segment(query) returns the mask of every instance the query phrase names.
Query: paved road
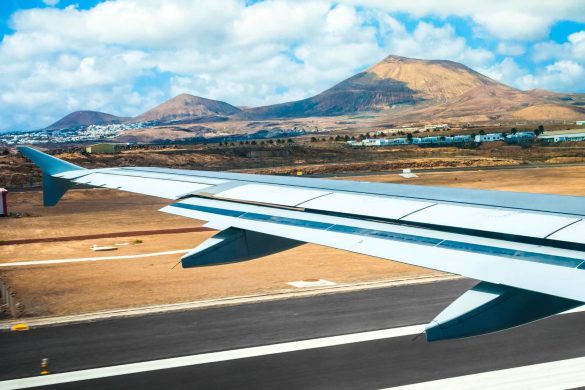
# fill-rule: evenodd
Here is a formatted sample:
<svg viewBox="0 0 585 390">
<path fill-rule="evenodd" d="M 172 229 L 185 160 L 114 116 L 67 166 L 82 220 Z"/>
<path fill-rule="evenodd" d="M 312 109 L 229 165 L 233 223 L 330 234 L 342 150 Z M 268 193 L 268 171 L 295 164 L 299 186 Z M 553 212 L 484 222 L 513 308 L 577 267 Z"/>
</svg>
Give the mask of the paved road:
<svg viewBox="0 0 585 390">
<path fill-rule="evenodd" d="M 467 279 L 423 285 L 398 287 L 227 307 L 43 328 L 20 333 L 0 333 L 0 379 L 10 379 L 37 375 L 40 359 L 49 356 L 52 372 L 60 372 L 277 343 L 402 326 L 427 322 L 457 296 L 475 283 Z M 506 332 L 469 339 L 432 343 L 408 336 L 272 355 L 105 378 L 53 386 L 59 388 L 150 388 L 245 389 L 302 388 L 373 389 L 575 357 L 585 356 L 585 313 L 576 313 L 557 317 Z"/>
</svg>

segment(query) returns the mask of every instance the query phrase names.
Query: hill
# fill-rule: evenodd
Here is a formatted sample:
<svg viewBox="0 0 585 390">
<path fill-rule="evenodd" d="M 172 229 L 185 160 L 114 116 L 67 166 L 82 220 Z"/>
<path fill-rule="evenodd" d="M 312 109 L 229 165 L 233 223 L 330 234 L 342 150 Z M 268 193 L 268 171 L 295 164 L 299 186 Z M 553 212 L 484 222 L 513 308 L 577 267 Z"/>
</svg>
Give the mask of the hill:
<svg viewBox="0 0 585 390">
<path fill-rule="evenodd" d="M 146 122 L 153 121 L 165 123 L 175 122 L 210 121 L 218 120 L 242 111 L 240 109 L 225 102 L 214 100 L 204 98 L 187 94 L 181 94 L 132 119 L 133 122 Z"/>
<path fill-rule="evenodd" d="M 543 118 L 549 119 L 557 109 L 563 118 L 580 116 L 583 111 L 580 107 L 570 104 L 573 98 L 562 98 L 563 94 L 554 93 L 540 90 L 524 92 L 496 81 L 462 64 L 445 60 L 420 60 L 391 55 L 382 61 L 315 96 L 303 100 L 245 110 L 238 116 L 244 119 L 265 119 L 339 115 L 366 112 L 387 111 L 395 118 L 430 120 L 434 117 L 447 118 L 466 118 L 470 120 L 483 120 L 504 117 L 515 117 L 514 112 L 533 106 L 547 104 L 547 111 Z M 538 109 L 528 111 L 539 119 Z M 400 108 L 410 108 L 406 112 Z"/>
<path fill-rule="evenodd" d="M 110 114 L 94 111 L 76 111 L 67 115 L 56 122 L 45 128 L 45 130 L 56 130 L 91 125 L 91 124 L 98 125 L 115 124 L 124 122 L 127 118 L 115 116 Z"/>
<path fill-rule="evenodd" d="M 438 120 L 458 123 L 509 120 L 543 121 L 548 120 L 572 120 L 585 118 L 585 94 L 551 92 L 544 90 L 521 91 L 492 79 L 460 63 L 444 60 L 420 60 L 392 55 L 367 69 L 341 82 L 317 95 L 302 100 L 254 108 L 239 108 L 224 102 L 186 94 L 179 95 L 133 118 L 120 118 L 112 115 L 90 111 L 80 111 L 70 114 L 46 129 L 53 129 L 98 124 L 148 122 L 154 132 L 160 126 L 178 126 L 175 130 L 168 128 L 165 134 L 177 130 L 177 138 L 200 136 L 210 133 L 217 135 L 221 132 L 212 122 L 230 121 L 221 128 L 241 132 L 252 131 L 248 126 L 254 124 L 253 131 L 284 125 L 290 120 L 320 117 L 319 121 L 337 120 L 335 116 L 362 114 L 379 117 L 379 125 L 434 121 Z M 359 122 L 354 127 L 372 126 L 376 124 Z M 144 139 L 159 138 L 158 134 L 152 134 Z M 347 120 L 341 120 L 338 127 L 343 128 Z M 192 129 L 184 124 L 196 126 Z M 142 129 L 139 138 L 144 136 Z"/>
</svg>

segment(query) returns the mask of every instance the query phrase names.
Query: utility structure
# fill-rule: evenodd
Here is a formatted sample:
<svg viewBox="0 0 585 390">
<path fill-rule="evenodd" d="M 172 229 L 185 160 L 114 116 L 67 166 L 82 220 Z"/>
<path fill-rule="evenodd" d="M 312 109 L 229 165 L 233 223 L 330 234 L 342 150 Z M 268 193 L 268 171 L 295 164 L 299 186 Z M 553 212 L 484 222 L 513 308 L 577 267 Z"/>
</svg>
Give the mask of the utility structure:
<svg viewBox="0 0 585 390">
<path fill-rule="evenodd" d="M 0 217 L 4 217 L 8 216 L 7 196 L 8 191 L 4 188 L 0 188 Z"/>
</svg>

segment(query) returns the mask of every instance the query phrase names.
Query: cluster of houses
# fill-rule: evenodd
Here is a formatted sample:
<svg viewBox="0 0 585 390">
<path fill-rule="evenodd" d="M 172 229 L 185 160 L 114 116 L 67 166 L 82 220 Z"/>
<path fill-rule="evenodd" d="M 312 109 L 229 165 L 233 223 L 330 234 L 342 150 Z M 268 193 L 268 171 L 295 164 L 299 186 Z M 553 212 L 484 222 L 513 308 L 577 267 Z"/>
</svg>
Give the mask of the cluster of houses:
<svg viewBox="0 0 585 390">
<path fill-rule="evenodd" d="M 409 144 L 422 145 L 457 144 L 489 142 L 500 141 L 504 140 L 511 141 L 518 141 L 532 139 L 537 136 L 533 132 L 518 132 L 514 134 L 508 134 L 505 136 L 501 133 L 494 133 L 478 135 L 473 136 L 469 135 L 440 136 L 418 137 L 408 137 L 385 139 L 365 139 L 361 141 L 352 140 L 346 142 L 351 146 L 380 146 L 403 145 Z"/>
</svg>

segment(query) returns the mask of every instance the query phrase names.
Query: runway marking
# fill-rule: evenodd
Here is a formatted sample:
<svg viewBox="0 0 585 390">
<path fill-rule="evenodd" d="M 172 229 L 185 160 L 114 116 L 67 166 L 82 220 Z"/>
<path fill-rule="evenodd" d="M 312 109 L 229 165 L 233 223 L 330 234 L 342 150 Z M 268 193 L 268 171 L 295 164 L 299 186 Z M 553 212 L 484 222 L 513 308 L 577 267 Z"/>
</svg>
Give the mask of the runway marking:
<svg viewBox="0 0 585 390">
<path fill-rule="evenodd" d="M 56 264 L 80 262 L 115 260 L 153 257 L 166 255 L 186 253 L 192 249 L 185 249 L 183 250 L 179 250 L 141 254 L 132 255 L 110 256 L 99 257 L 77 258 L 67 259 L 49 260 L 27 261 L 3 263 L 0 263 L 0 267 L 16 267 L 36 265 L 43 265 Z"/>
<path fill-rule="evenodd" d="M 116 376 L 166 369 L 204 364 L 276 354 L 342 345 L 419 334 L 424 331 L 425 325 L 414 325 L 403 327 L 365 332 L 275 344 L 202 354 L 127 364 L 48 375 L 10 380 L 0 382 L 0 389 L 4 390 L 13 389 L 20 389 L 66 383 Z"/>
<path fill-rule="evenodd" d="M 0 381 L 0 390 L 20 389 L 66 383 L 168 369 L 277 354 L 328 347 L 421 334 L 427 324 L 409 326 L 313 339 L 193 355 L 75 371 L 56 374 Z M 553 362 L 451 378 L 392 388 L 398 390 L 453 389 L 475 389 L 480 382 L 482 388 L 505 389 L 524 389 L 528 388 L 551 389 L 562 389 L 585 386 L 585 357 Z M 580 312 L 585 311 L 585 307 L 580 307 L 560 314 Z"/>
<path fill-rule="evenodd" d="M 448 389 L 469 390 L 479 388 L 483 389 L 514 390 L 537 389 L 542 390 L 561 390 L 585 386 L 585 357 L 562 360 L 519 367 L 449 378 L 390 388 L 385 390 L 435 390 Z"/>
</svg>

